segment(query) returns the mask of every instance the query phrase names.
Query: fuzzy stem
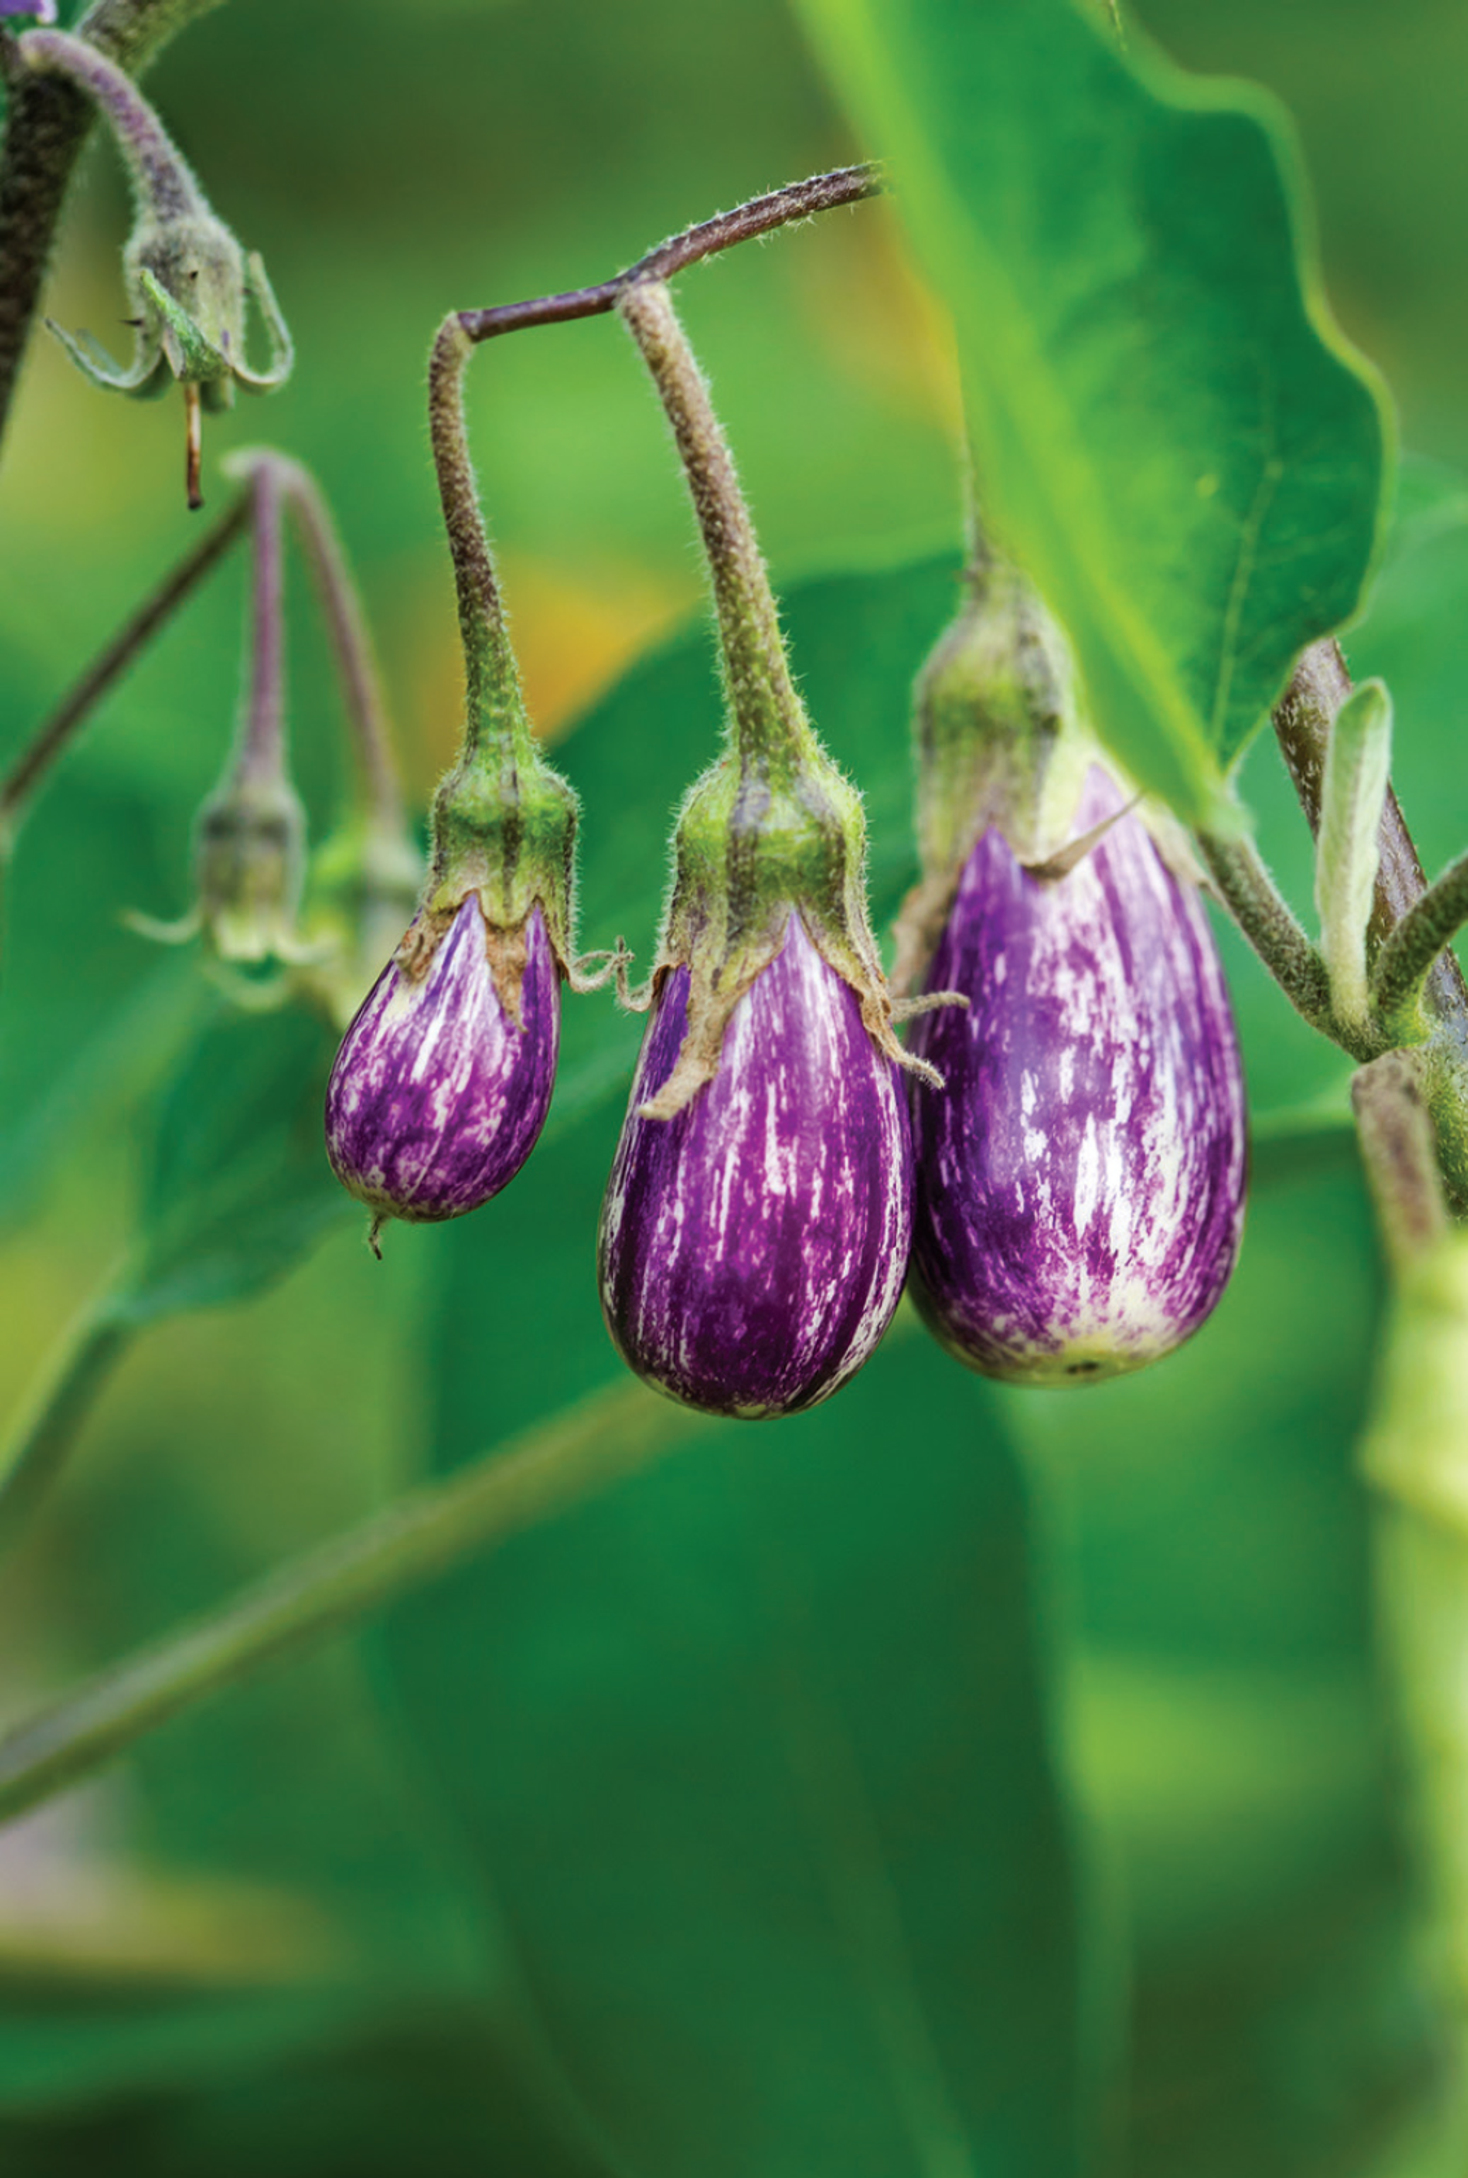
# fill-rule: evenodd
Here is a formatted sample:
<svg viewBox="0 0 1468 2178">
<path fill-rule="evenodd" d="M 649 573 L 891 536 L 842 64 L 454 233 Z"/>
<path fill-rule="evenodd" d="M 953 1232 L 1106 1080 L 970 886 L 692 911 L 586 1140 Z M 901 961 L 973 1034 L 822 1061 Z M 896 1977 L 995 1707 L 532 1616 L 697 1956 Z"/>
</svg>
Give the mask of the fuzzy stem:
<svg viewBox="0 0 1468 2178">
<path fill-rule="evenodd" d="M 8 80 L 9 100 L 0 166 L 0 439 L 4 433 L 18 373 L 42 287 L 60 211 L 81 150 L 95 122 L 96 107 L 78 86 L 57 74 L 38 75 L 16 64 L 15 39 L 0 35 L 0 64 Z M 172 34 L 222 0 L 96 0 L 76 26 L 76 35 L 133 77 L 141 74 Z"/>
<path fill-rule="evenodd" d="M 681 455 L 708 560 L 738 754 L 743 766 L 787 776 L 815 753 L 815 740 L 792 681 L 773 594 L 727 444 L 712 407 L 705 383 L 662 281 L 642 281 L 627 288 L 618 307 L 653 377 Z"/>
<path fill-rule="evenodd" d="M 877 168 L 869 164 L 829 172 L 777 190 L 689 229 L 658 246 L 626 271 L 596 286 L 458 314 L 460 324 L 471 340 L 478 342 L 532 326 L 566 322 L 614 311 L 628 288 L 647 280 L 666 280 L 711 255 L 817 213 L 862 201 L 881 193 L 882 183 Z"/>
<path fill-rule="evenodd" d="M 279 464 L 283 484 L 305 550 L 334 651 L 356 759 L 364 808 L 374 828 L 395 839 L 407 837 L 407 822 L 402 788 L 394 755 L 380 677 L 359 596 L 327 506 L 310 473 L 292 461 Z"/>
<path fill-rule="evenodd" d="M 1468 855 L 1464 855 L 1436 880 L 1405 913 L 1382 945 L 1372 977 L 1372 994 L 1380 1015 L 1388 1022 L 1412 1016 L 1424 999 L 1430 979 L 1444 950 L 1468 920 Z"/>
<path fill-rule="evenodd" d="M 1435 1137 L 1422 1086 L 1417 1054 L 1391 1050 L 1361 1068 L 1353 1078 L 1351 1094 L 1364 1165 L 1389 1258 L 1398 1275 L 1439 1243 L 1450 1227 L 1437 1161 Z"/>
<path fill-rule="evenodd" d="M 420 1489 L 375 1517 L 268 1576 L 225 1606 L 115 1664 L 9 1733 L 0 1745 L 0 1820 L 10 1819 L 78 1781 L 176 1714 L 279 1658 L 299 1651 L 380 1609 L 461 1561 L 636 1471 L 711 1426 L 706 1420 L 623 1382 L 596 1395 L 443 1481 Z"/>
<path fill-rule="evenodd" d="M 1249 941 L 1293 1005 L 1311 1025 L 1334 1037 L 1336 1033 L 1330 1017 L 1329 985 L 1324 963 L 1275 885 L 1255 846 L 1247 837 L 1200 833 L 1197 842 L 1218 889 Z"/>
<path fill-rule="evenodd" d="M 246 525 L 251 509 L 250 495 L 242 493 L 198 545 L 168 575 L 71 690 L 0 780 L 0 858 L 7 854 L 32 796 L 91 712 L 165 622 L 226 553 Z"/>
<path fill-rule="evenodd" d="M 110 1290 L 73 1331 L 41 1398 L 22 1425 L 0 1463 L 0 1557 L 10 1550 L 28 1523 L 36 1507 L 56 1479 L 99 1396 L 128 1347 L 136 1329 L 119 1313 Z"/>
<path fill-rule="evenodd" d="M 16 53 L 26 68 L 61 74 L 80 87 L 106 116 L 140 201 L 154 217 L 164 219 L 193 216 L 205 207 L 199 187 L 169 138 L 152 106 L 138 91 L 129 76 L 92 45 L 62 31 L 39 29 L 26 32 L 16 42 Z"/>
<path fill-rule="evenodd" d="M 465 761 L 493 757 L 512 791 L 518 766 L 533 767 L 536 755 L 468 449 L 463 390 L 465 370 L 475 345 L 453 313 L 443 322 L 432 348 L 429 367 L 429 415 L 432 450 L 455 577 L 459 622 L 466 667 Z"/>
<path fill-rule="evenodd" d="M 285 681 L 283 585 L 283 495 L 279 473 L 272 464 L 260 464 L 251 475 L 253 561 L 249 639 L 250 674 L 246 718 L 234 773 L 237 783 L 254 782 L 274 783 L 284 777 Z"/>
</svg>

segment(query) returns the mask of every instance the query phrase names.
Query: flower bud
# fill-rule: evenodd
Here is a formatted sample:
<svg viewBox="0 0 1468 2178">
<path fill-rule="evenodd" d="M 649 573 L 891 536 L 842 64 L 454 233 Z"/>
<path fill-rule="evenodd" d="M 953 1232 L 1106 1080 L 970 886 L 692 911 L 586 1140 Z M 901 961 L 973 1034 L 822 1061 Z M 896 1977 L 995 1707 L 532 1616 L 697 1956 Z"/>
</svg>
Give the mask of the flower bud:
<svg viewBox="0 0 1468 2178">
<path fill-rule="evenodd" d="M 299 949 L 297 921 L 305 870 L 306 818 L 299 795 L 284 774 L 231 778 L 201 805 L 195 832 L 196 917 L 207 944 L 222 961 L 255 964 L 273 958 L 291 960 Z"/>
<path fill-rule="evenodd" d="M 87 41 L 56 30 L 26 32 L 16 49 L 29 68 L 63 74 L 87 93 L 107 121 L 129 172 L 135 204 L 135 223 L 122 257 L 135 341 L 131 365 L 120 365 L 88 334 L 69 335 L 48 319 L 48 327 L 89 381 L 103 388 L 145 398 L 160 391 L 171 375 L 184 389 L 187 424 L 187 482 L 190 507 L 200 506 L 200 407 L 216 412 L 232 405 L 236 383 L 258 393 L 282 385 L 293 367 L 293 346 L 258 254 L 248 256 L 208 204 L 199 183 L 130 77 Z M 246 362 L 246 307 L 253 295 L 271 339 L 271 362 L 261 373 Z"/>
<path fill-rule="evenodd" d="M 1230 1003 L 1198 889 L 1174 872 L 1105 769 L 1093 764 L 1074 821 L 1081 832 L 1113 820 L 1075 865 L 1054 876 L 1024 867 L 1000 827 L 988 824 L 969 850 L 927 981 L 967 995 L 969 1008 L 931 1013 L 915 1024 L 913 1046 L 943 1073 L 945 1089 L 914 1088 L 916 1191 L 912 1284 L 919 1309 L 947 1349 L 983 1373 L 1030 1384 L 1063 1384 L 1130 1371 L 1164 1355 L 1198 1328 L 1218 1301 L 1233 1267 L 1241 1231 L 1246 1167 L 1245 1100 Z"/>
<path fill-rule="evenodd" d="M 553 1086 L 559 1034 L 559 967 L 538 905 L 521 925 L 519 959 L 509 960 L 506 935 L 488 924 L 477 892 L 462 899 L 440 944 L 418 962 L 405 946 L 384 971 L 347 1032 L 332 1071 L 325 1104 L 328 1155 L 339 1180 L 375 1213 L 374 1234 L 385 1218 L 435 1222 L 472 1210 L 500 1191 L 521 1168 L 544 1124 Z"/>
<path fill-rule="evenodd" d="M 811 1406 L 846 1382 L 875 1348 L 900 1298 L 911 1232 L 911 1152 L 897 1068 L 872 1040 L 856 990 L 818 951 L 799 912 L 787 914 L 782 944 L 732 1008 L 717 1072 L 668 1119 L 651 1117 L 686 1045 L 693 972 L 685 964 L 667 974 L 658 993 L 603 1211 L 598 1261 L 603 1307 L 614 1341 L 630 1368 L 672 1397 L 708 1411 L 747 1418 L 789 1413 Z"/>
</svg>

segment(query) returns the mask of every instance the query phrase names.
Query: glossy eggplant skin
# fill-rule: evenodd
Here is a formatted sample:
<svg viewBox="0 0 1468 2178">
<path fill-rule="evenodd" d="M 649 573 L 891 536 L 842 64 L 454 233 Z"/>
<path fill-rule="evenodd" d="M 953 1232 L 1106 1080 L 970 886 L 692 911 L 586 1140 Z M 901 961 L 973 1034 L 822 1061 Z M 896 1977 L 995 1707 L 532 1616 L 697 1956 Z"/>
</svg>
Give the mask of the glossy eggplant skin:
<svg viewBox="0 0 1468 2178">
<path fill-rule="evenodd" d="M 553 1087 L 559 1036 L 559 974 L 538 905 L 532 909 L 525 928 L 527 955 L 518 1025 L 502 1005 L 488 959 L 483 911 L 476 892 L 467 894 L 421 979 L 409 979 L 395 961 L 384 970 L 346 1033 L 329 1081 L 326 1108 L 327 1155 L 341 1183 L 381 1216 L 417 1221 L 443 1220 L 473 1210 L 502 1189 L 524 1164 L 543 1126 Z"/>
<path fill-rule="evenodd" d="M 633 1371 L 680 1402 L 718 1414 L 752 1418 L 796 1412 L 830 1395 L 874 1350 L 900 1299 L 911 1232 L 911 1153 L 908 1119 L 898 1072 L 864 1027 L 858 995 L 816 950 L 799 915 L 792 912 L 783 947 L 736 1006 L 725 1036 L 719 1070 L 670 1120 L 646 1119 L 638 1111 L 670 1075 L 685 1034 L 689 970 L 680 966 L 665 978 L 645 1041 L 603 1211 L 599 1252 L 602 1304 L 613 1340 Z"/>
<path fill-rule="evenodd" d="M 945 1077 L 945 1090 L 912 1085 L 916 1189 L 912 1285 L 918 1307 L 943 1345 L 985 1374 L 1031 1384 L 1068 1384 L 1139 1368 L 1175 1347 L 1205 1320 L 1221 1296 L 1236 1259 L 1242 1224 L 1248 1147 L 1243 1082 L 1229 998 L 1201 897 L 1166 865 L 1140 819 L 1123 814 L 1067 877 L 1045 880 L 1025 871 L 1000 831 L 990 827 L 973 846 L 927 979 L 929 988 L 961 991 L 971 1003 L 922 1016 L 911 1042 Z M 1078 835 L 1123 806 L 1115 782 L 1093 766 L 1075 822 Z"/>
</svg>

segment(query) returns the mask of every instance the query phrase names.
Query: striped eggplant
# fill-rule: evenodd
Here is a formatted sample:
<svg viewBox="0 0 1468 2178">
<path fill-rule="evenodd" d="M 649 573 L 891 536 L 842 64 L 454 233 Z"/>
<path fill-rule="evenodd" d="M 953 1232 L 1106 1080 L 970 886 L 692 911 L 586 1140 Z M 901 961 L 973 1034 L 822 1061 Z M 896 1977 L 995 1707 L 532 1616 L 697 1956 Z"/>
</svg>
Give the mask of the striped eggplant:
<svg viewBox="0 0 1468 2178">
<path fill-rule="evenodd" d="M 1106 770 L 1091 766 L 1074 820 L 1078 834 L 1115 819 L 1066 875 L 1039 875 L 1021 863 L 1001 828 L 988 826 L 969 851 L 927 981 L 965 994 L 970 1008 L 929 1013 L 914 1028 L 913 1046 L 943 1073 L 946 1089 L 914 1088 L 916 1199 L 912 1280 L 918 1307 L 946 1348 L 983 1373 L 1031 1384 L 1065 1384 L 1133 1370 L 1165 1354 L 1196 1330 L 1217 1303 L 1232 1270 L 1241 1234 L 1246 1162 L 1245 1108 L 1239 1054 L 1221 967 L 1197 888 L 1175 873 Z"/>
<path fill-rule="evenodd" d="M 645 1110 L 672 1075 L 687 1036 L 690 970 L 683 965 L 665 977 L 647 1034 L 603 1212 L 598 1261 L 603 1307 L 614 1342 L 632 1369 L 672 1397 L 708 1411 L 745 1418 L 785 1414 L 811 1406 L 851 1377 L 875 1347 L 897 1306 L 906 1269 L 911 1223 L 911 1150 L 898 1069 L 871 1039 L 856 991 L 821 955 L 798 913 L 789 914 L 782 946 L 732 1009 L 717 1073 L 673 1117 L 648 1117 Z"/>
<path fill-rule="evenodd" d="M 519 1171 L 542 1129 L 552 1093 L 559 1035 L 559 970 L 538 905 L 524 923 L 518 1021 L 497 986 L 480 896 L 469 893 L 421 975 L 412 976 L 397 957 L 385 969 L 348 1030 L 330 1076 L 326 1107 L 327 1155 L 342 1183 L 382 1220 L 436 1221 L 471 1211 L 500 1191 Z"/>
</svg>

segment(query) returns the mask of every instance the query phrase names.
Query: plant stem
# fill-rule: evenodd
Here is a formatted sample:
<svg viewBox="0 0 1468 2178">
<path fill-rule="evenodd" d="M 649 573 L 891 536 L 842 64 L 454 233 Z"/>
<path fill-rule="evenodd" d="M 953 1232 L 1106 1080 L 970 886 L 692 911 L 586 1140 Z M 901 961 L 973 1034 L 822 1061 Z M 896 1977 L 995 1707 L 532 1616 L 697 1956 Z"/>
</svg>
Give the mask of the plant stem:
<svg viewBox="0 0 1468 2178">
<path fill-rule="evenodd" d="M 1198 843 L 1213 880 L 1249 941 L 1298 1012 L 1318 1030 L 1340 1040 L 1331 1018 L 1329 984 L 1324 962 L 1277 889 L 1253 842 L 1246 836 L 1199 833 Z M 1374 1056 L 1372 1049 L 1360 1055 Z"/>
<path fill-rule="evenodd" d="M 250 478 L 252 505 L 252 575 L 249 648 L 250 676 L 245 726 L 235 769 L 236 782 L 275 783 L 284 777 L 285 711 L 283 497 L 280 475 L 272 463 L 257 464 Z"/>
<path fill-rule="evenodd" d="M 474 345 L 456 314 L 450 314 L 436 336 L 429 363 L 429 418 L 432 449 L 455 578 L 459 620 L 466 665 L 465 761 L 492 752 L 512 774 L 516 765 L 534 765 L 535 753 L 492 555 L 469 454 L 463 396 L 464 373 Z"/>
<path fill-rule="evenodd" d="M 27 1525 L 36 1506 L 56 1478 L 99 1395 L 128 1348 L 138 1326 L 129 1322 L 110 1289 L 87 1313 L 74 1330 L 40 1400 L 17 1433 L 0 1466 L 0 1558 L 10 1550 Z"/>
<path fill-rule="evenodd" d="M 295 1653 L 383 1607 L 468 1557 L 566 1508 L 644 1466 L 711 1426 L 707 1421 L 625 1381 L 605 1390 L 444 1481 L 420 1489 L 357 1528 L 296 1560 L 242 1593 L 233 1602 L 110 1667 L 0 1740 L 0 1821 L 14 1817 L 81 1779 L 177 1713 L 285 1655 Z"/>
<path fill-rule="evenodd" d="M 60 31 L 40 29 L 26 32 L 16 41 L 15 52 L 26 68 L 62 75 L 80 87 L 106 116 L 141 203 L 157 218 L 185 218 L 205 208 L 202 194 L 148 101 L 139 93 L 129 75 L 89 42 Z"/>
<path fill-rule="evenodd" d="M 714 413 L 707 387 L 674 310 L 669 290 L 660 280 L 639 280 L 625 289 L 618 307 L 649 369 L 671 425 L 688 482 L 709 565 L 740 762 L 783 773 L 814 753 L 814 738 L 792 681 L 771 586 L 725 437 Z"/>
<path fill-rule="evenodd" d="M 1388 1022 L 1415 1012 L 1440 957 L 1468 919 L 1468 858 L 1466 854 L 1450 867 L 1404 914 L 1381 947 L 1372 978 L 1372 994 L 1380 1015 Z"/>
<path fill-rule="evenodd" d="M 3 148 L 0 152 L 0 440 L 4 434 L 20 365 L 39 298 L 63 201 L 81 150 L 95 122 L 95 108 L 82 90 L 56 75 L 38 75 L 15 64 L 15 39 L 0 36 L 0 63 L 8 80 L 9 100 Z M 219 4 L 221 0 L 95 0 L 76 26 L 76 34 L 132 76 L 139 76 L 177 29 Z"/>
<path fill-rule="evenodd" d="M 881 193 L 883 186 L 877 167 L 867 164 L 833 171 L 777 190 L 689 229 L 657 247 L 625 271 L 598 286 L 458 314 L 463 331 L 475 342 L 532 326 L 564 322 L 614 311 L 628 287 L 650 280 L 668 280 L 687 267 L 725 249 L 821 211 L 859 202 Z"/>
<path fill-rule="evenodd" d="M 1351 1096 L 1363 1158 L 1388 1256 L 1398 1274 L 1437 1245 L 1450 1228 L 1437 1162 L 1435 1136 L 1422 1089 L 1420 1060 L 1415 1052 L 1389 1051 L 1361 1068 L 1353 1078 Z"/>
<path fill-rule="evenodd" d="M 1333 721 L 1352 691 L 1352 683 L 1338 644 L 1330 638 L 1309 646 L 1298 659 L 1290 684 L 1272 716 L 1277 739 L 1313 836 L 1318 835 L 1326 758 Z M 1379 861 L 1372 913 L 1367 927 L 1368 955 L 1372 960 L 1393 929 L 1427 889 L 1425 876 L 1394 791 L 1387 787 L 1378 834 Z M 1426 1001 L 1432 1011 L 1445 1017 L 1455 1014 L 1468 1027 L 1468 990 L 1455 958 L 1446 954 L 1435 965 L 1427 984 Z"/>
<path fill-rule="evenodd" d="M 310 473 L 296 463 L 273 455 L 302 541 L 334 651 L 356 758 L 363 802 L 370 822 L 386 835 L 399 839 L 407 837 L 407 820 L 378 669 L 359 596 L 327 506 Z"/>
<path fill-rule="evenodd" d="M 0 780 L 0 859 L 8 852 L 30 799 L 93 709 L 182 602 L 222 558 L 250 520 L 251 496 L 242 493 L 197 546 L 172 570 L 75 685 Z"/>
</svg>

